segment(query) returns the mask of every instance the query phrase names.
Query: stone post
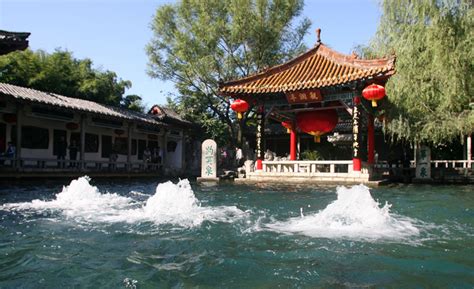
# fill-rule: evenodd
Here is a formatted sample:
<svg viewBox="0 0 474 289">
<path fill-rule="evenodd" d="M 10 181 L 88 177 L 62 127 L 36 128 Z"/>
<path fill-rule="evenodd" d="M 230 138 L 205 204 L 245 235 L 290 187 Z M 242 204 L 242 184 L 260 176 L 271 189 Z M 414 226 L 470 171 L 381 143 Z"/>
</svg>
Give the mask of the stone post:
<svg viewBox="0 0 474 289">
<path fill-rule="evenodd" d="M 421 181 L 430 181 L 431 179 L 431 152 L 430 147 L 429 147 L 425 145 L 421 145 L 417 148 L 416 153 L 416 179 L 414 180 Z"/>
<path fill-rule="evenodd" d="M 472 140 L 471 135 L 470 133 L 467 137 L 467 162 L 467 167 L 468 169 L 472 169 Z"/>
<path fill-rule="evenodd" d="M 218 181 L 217 174 L 217 146 L 215 141 L 211 139 L 207 139 L 202 143 L 201 162 L 201 177 L 197 178 L 197 181 Z"/>
</svg>

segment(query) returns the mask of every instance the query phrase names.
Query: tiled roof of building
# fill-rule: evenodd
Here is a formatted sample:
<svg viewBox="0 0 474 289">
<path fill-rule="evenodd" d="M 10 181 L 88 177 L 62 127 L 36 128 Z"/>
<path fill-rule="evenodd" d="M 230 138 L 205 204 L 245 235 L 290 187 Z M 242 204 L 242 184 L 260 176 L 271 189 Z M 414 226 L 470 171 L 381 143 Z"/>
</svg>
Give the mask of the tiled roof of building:
<svg viewBox="0 0 474 289">
<path fill-rule="evenodd" d="M 30 33 L 26 32 L 12 32 L 1 30 L 0 31 L 0 55 L 8 53 L 17 50 L 23 50 L 27 48 L 28 46 L 28 42 L 27 38 L 29 37 Z"/>
<path fill-rule="evenodd" d="M 350 83 L 356 81 L 389 76 L 395 72 L 395 57 L 380 59 L 368 60 L 358 59 L 356 55 L 345 55 L 335 51 L 320 42 L 312 49 L 283 64 L 268 69 L 264 71 L 248 77 L 223 83 L 220 87 L 220 93 L 224 95 L 253 94 L 276 93 L 288 92 L 307 89 L 316 89 Z"/>
<path fill-rule="evenodd" d="M 171 109 L 163 106 L 157 105 L 153 105 L 151 109 L 150 109 L 148 113 L 153 115 L 154 117 L 158 119 L 166 122 L 167 117 L 168 118 L 181 123 L 188 125 L 192 123 L 182 118 L 178 113 Z"/>
<path fill-rule="evenodd" d="M 161 122 L 156 120 L 150 115 L 124 109 L 101 104 L 86 100 L 68 97 L 53 93 L 44 92 L 36 90 L 4 83 L 0 83 L 0 95 L 10 96 L 18 100 L 26 101 L 34 103 L 47 105 L 70 110 L 96 114 L 111 117 L 135 121 L 143 122 L 156 125 L 165 125 Z"/>
</svg>

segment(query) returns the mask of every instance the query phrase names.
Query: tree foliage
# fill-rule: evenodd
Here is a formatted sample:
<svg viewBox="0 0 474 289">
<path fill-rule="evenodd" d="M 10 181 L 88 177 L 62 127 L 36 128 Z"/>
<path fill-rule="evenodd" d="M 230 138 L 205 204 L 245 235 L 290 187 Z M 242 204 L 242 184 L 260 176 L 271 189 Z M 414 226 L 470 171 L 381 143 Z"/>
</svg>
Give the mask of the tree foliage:
<svg viewBox="0 0 474 289">
<path fill-rule="evenodd" d="M 0 82 L 7 83 L 59 94 L 71 97 L 89 100 L 105 104 L 130 108 L 137 110 L 142 107 L 140 97 L 133 96 L 124 98 L 123 96 L 125 89 L 131 87 L 131 82 L 119 79 L 115 73 L 107 70 L 103 71 L 93 68 L 93 62 L 89 59 L 75 59 L 70 51 L 57 50 L 50 54 L 40 50 L 34 52 L 30 50 L 14 52 L 0 57 Z"/>
<path fill-rule="evenodd" d="M 473 63 L 474 59 L 473 40 L 473 21 L 474 17 L 472 3 L 467 0 L 403 0 L 397 1 L 383 0 L 381 21 L 375 38 L 368 52 L 377 56 L 395 53 L 397 58 L 396 63 L 396 74 L 390 78 L 386 87 L 390 104 L 388 129 L 391 134 L 414 143 L 423 142 L 437 144 L 450 141 L 462 135 L 471 134 L 474 130 L 474 111 L 472 107 L 473 99 Z"/>
<path fill-rule="evenodd" d="M 143 112 L 145 111 L 145 107 L 144 105 L 141 97 L 137 95 L 132 94 L 124 97 L 121 102 L 120 105 L 124 108 L 132 110 L 139 112 Z"/>
<path fill-rule="evenodd" d="M 303 8 L 303 0 L 182 0 L 174 4 L 160 6 L 157 10 L 151 26 L 154 35 L 147 48 L 149 59 L 149 75 L 156 78 L 174 81 L 179 92 L 179 96 L 173 100 L 181 111 L 192 121 L 202 124 L 210 136 L 217 137 L 221 140 L 231 136 L 237 136 L 233 121 L 236 117 L 230 109 L 229 99 L 217 94 L 219 81 L 235 79 L 252 74 L 264 68 L 274 65 L 291 58 L 304 49 L 302 40 L 310 24 L 308 19 L 296 20 Z"/>
</svg>

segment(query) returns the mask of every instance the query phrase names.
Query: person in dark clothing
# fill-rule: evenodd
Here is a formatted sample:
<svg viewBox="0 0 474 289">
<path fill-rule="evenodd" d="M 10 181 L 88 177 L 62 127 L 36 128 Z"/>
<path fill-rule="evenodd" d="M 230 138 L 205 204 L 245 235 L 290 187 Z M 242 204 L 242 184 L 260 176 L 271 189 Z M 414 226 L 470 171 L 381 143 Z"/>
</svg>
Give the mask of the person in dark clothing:
<svg viewBox="0 0 474 289">
<path fill-rule="evenodd" d="M 3 158 L 14 158 L 16 154 L 16 148 L 13 144 L 12 142 L 8 142 L 8 145 L 6 150 L 5 153 L 0 154 Z M 1 159 L 3 160 L 0 160 L 0 165 L 3 165 L 5 161 L 5 159 Z"/>
<path fill-rule="evenodd" d="M 70 145 L 69 147 L 69 151 L 70 167 L 74 167 L 76 166 L 76 162 L 75 162 L 77 158 L 78 149 L 79 149 L 77 145 L 75 140 L 72 140 Z"/>
<path fill-rule="evenodd" d="M 57 145 L 57 153 L 58 167 L 60 167 L 64 168 L 65 163 L 64 162 L 67 151 L 67 143 L 64 137 L 61 137 L 58 142 Z"/>
</svg>

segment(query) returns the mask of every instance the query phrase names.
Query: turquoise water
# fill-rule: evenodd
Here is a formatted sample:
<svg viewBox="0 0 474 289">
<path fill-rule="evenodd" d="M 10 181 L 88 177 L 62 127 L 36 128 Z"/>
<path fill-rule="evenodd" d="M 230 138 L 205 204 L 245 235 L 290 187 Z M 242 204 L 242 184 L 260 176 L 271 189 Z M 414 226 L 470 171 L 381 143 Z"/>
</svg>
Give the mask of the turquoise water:
<svg viewBox="0 0 474 289">
<path fill-rule="evenodd" d="M 474 192 L 472 186 L 393 186 L 369 189 L 361 186 L 345 189 L 332 186 L 250 186 L 227 184 L 207 186 L 183 182 L 179 185 L 168 183 L 157 186 L 157 182 L 143 180 L 131 182 L 82 179 L 73 182 L 13 185 L 3 186 L 0 190 L 0 288 L 474 288 Z"/>
</svg>

